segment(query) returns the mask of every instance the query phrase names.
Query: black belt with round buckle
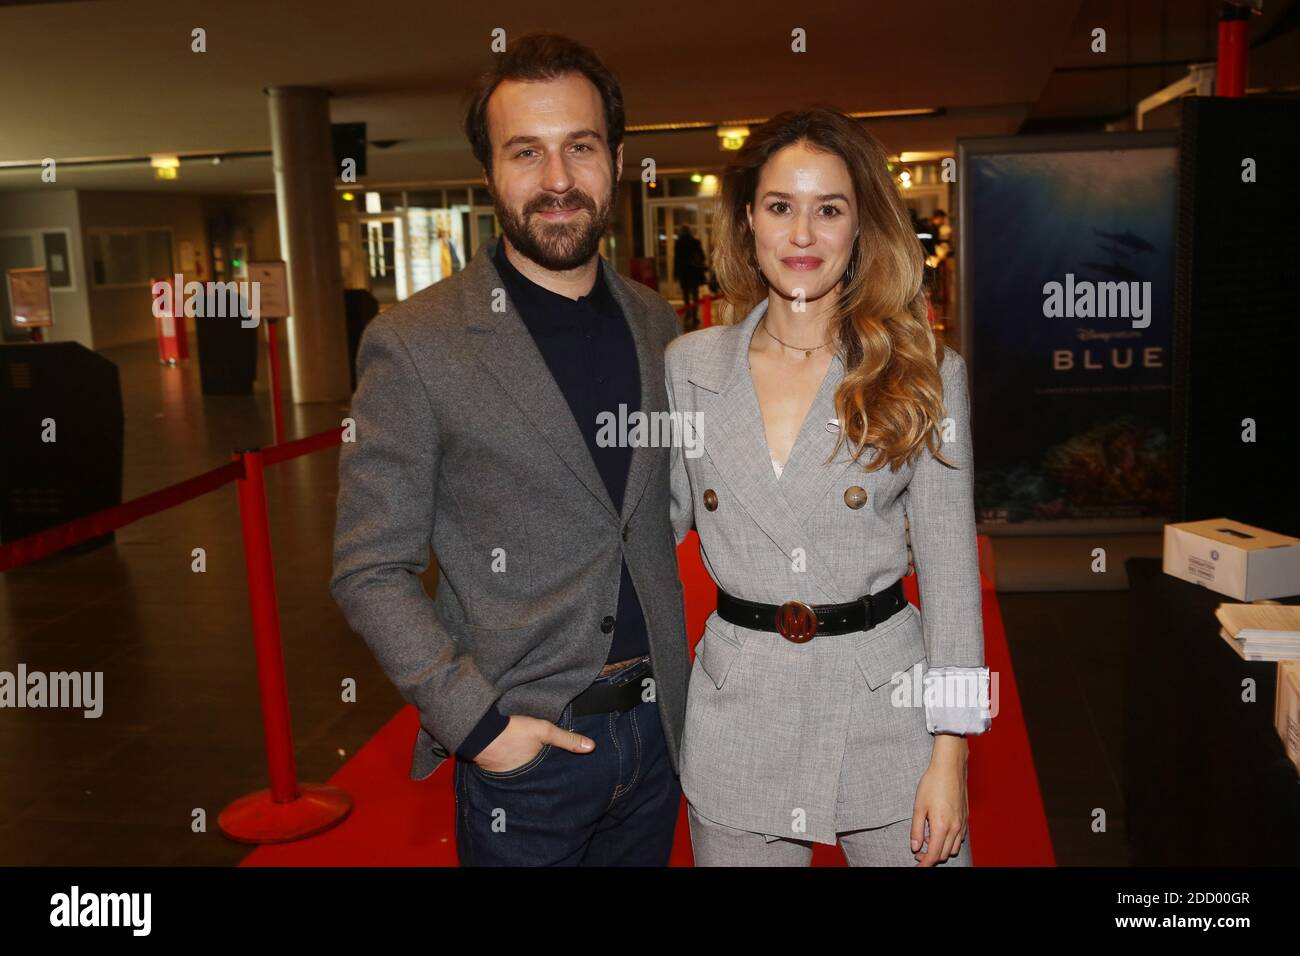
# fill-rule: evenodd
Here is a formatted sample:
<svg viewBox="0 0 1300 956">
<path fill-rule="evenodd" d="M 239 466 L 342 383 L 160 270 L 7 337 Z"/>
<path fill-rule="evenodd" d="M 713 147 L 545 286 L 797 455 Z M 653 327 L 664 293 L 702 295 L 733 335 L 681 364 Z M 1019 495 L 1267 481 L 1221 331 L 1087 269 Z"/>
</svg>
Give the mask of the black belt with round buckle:
<svg viewBox="0 0 1300 956">
<path fill-rule="evenodd" d="M 607 676 L 614 677 L 615 681 L 591 685 L 572 701 L 574 717 L 600 713 L 621 712 L 632 709 L 642 702 L 645 678 L 652 677 L 651 658 L 647 657 Z"/>
<path fill-rule="evenodd" d="M 873 595 L 865 595 L 855 601 L 841 604 L 809 605 L 795 600 L 777 605 L 746 601 L 719 590 L 717 612 L 722 619 L 741 627 L 778 633 L 793 643 L 805 643 L 817 635 L 836 635 L 866 631 L 883 622 L 905 607 L 907 603 L 901 578 L 892 585 Z"/>
</svg>

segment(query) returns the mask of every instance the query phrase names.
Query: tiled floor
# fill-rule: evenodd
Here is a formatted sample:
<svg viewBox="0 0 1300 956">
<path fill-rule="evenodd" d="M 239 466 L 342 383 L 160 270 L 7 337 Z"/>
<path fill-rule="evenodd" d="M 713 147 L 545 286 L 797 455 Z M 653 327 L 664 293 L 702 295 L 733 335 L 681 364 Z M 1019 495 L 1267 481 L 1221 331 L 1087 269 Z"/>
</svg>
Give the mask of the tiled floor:
<svg viewBox="0 0 1300 956">
<path fill-rule="evenodd" d="M 0 865 L 232 864 L 248 851 L 220 835 L 215 816 L 232 799 L 267 785 L 235 490 L 231 486 L 118 531 L 116 544 L 86 554 L 62 555 L 0 576 L 0 670 L 103 671 L 105 712 L 96 720 L 68 710 L 0 709 Z M 1059 862 L 1063 864 L 1123 864 L 1123 813 L 1118 780 L 1125 592 L 1004 594 L 1000 596 Z M 336 449 L 275 466 L 268 474 L 267 487 L 299 778 L 322 783 L 402 706 L 402 700 L 346 625 L 328 593 L 337 462 Z M 229 462 L 231 449 L 271 443 L 270 409 L 266 395 L 203 397 L 196 363 L 179 370 L 159 367 L 152 344 L 104 351 L 120 367 L 126 415 L 125 497 L 132 498 Z M 341 405 L 285 405 L 290 438 L 336 426 L 346 411 Z M 1092 832 L 1092 814 L 1100 806 L 1110 815 L 1106 834 Z M 206 549 L 207 572 L 191 571 L 192 549 Z M 356 678 L 358 702 L 342 701 L 341 682 Z"/>
</svg>

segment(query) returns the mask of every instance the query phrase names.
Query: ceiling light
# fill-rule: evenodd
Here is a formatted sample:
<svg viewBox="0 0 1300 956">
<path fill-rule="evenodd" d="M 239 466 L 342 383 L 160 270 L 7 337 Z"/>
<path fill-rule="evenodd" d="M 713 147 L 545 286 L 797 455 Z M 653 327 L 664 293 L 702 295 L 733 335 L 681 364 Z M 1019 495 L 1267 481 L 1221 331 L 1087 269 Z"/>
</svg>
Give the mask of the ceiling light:
<svg viewBox="0 0 1300 956">
<path fill-rule="evenodd" d="M 175 154 L 157 154 L 150 156 L 150 163 L 155 172 L 156 178 L 160 180 L 174 180 L 178 177 L 179 159 Z"/>
<path fill-rule="evenodd" d="M 731 127 L 719 127 L 716 132 L 721 141 L 720 145 L 723 150 L 734 151 L 741 149 L 750 132 L 749 128 L 744 126 L 735 126 Z"/>
</svg>

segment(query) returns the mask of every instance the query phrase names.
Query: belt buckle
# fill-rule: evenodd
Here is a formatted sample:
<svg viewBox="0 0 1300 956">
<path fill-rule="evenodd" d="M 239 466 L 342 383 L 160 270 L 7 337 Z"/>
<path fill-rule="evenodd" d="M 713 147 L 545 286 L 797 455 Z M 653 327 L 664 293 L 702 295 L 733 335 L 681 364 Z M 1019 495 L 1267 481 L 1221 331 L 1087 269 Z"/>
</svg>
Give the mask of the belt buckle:
<svg viewBox="0 0 1300 956">
<path fill-rule="evenodd" d="M 817 628 L 817 615 L 810 606 L 802 602 L 792 600 L 784 603 L 779 607 L 775 615 L 775 625 L 779 634 L 792 643 L 801 644 L 811 640 L 815 635 Z"/>
</svg>

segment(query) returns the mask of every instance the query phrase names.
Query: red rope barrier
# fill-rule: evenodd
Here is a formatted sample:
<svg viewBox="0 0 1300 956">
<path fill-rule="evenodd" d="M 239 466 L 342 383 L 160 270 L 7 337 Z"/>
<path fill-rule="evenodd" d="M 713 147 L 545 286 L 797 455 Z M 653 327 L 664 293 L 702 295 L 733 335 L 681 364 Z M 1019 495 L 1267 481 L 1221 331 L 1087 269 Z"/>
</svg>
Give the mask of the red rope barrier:
<svg viewBox="0 0 1300 956">
<path fill-rule="evenodd" d="M 0 573 L 39 559 L 208 493 L 242 476 L 243 466 L 235 462 L 127 502 L 34 533 L 0 545 Z"/>
<path fill-rule="evenodd" d="M 238 459 L 229 464 L 116 506 L 48 528 L 0 545 L 0 573 L 51 555 L 70 547 L 206 494 L 244 475 L 244 466 Z M 342 443 L 342 427 L 264 449 L 262 456 L 266 465 L 272 465 Z"/>
<path fill-rule="evenodd" d="M 203 495 L 234 481 L 237 487 L 266 750 L 271 787 L 239 798 L 223 809 L 218 818 L 219 827 L 228 838 L 247 843 L 275 843 L 304 838 L 327 830 L 342 821 L 351 811 L 351 797 L 338 787 L 297 782 L 263 468 L 342 443 L 343 429 L 339 427 L 265 449 L 234 451 L 232 463 L 130 501 L 0 545 L 0 571 L 12 569 Z"/>
<path fill-rule="evenodd" d="M 297 793 L 278 611 L 278 603 L 265 492 L 263 452 L 254 450 L 233 454 L 245 471 L 237 485 L 250 605 L 256 649 L 267 752 L 274 800 L 281 803 L 296 799 Z"/>
<path fill-rule="evenodd" d="M 352 800 L 344 790 L 327 785 L 297 783 L 269 523 L 265 494 L 264 469 L 268 452 L 254 450 L 233 453 L 244 471 L 237 484 L 267 760 L 271 787 L 238 798 L 219 813 L 218 826 L 227 837 L 245 843 L 273 843 L 305 838 L 335 826 L 349 814 Z M 336 430 L 292 443 L 300 455 L 329 437 L 336 443 L 342 434 Z M 293 455 L 295 449 L 276 445 L 282 460 Z"/>
<path fill-rule="evenodd" d="M 1218 42 L 1216 76 L 1216 95 L 1222 97 L 1244 97 L 1246 88 L 1248 47 L 1248 20 L 1251 13 L 1245 7 L 1225 7 L 1218 24 Z"/>
<path fill-rule="evenodd" d="M 700 297 L 698 301 L 700 313 L 700 328 L 709 327 L 712 323 L 712 306 L 715 296 L 711 293 Z M 687 311 L 687 307 L 685 304 L 680 307 L 673 307 L 679 318 L 684 317 Z"/>
<path fill-rule="evenodd" d="M 285 443 L 273 445 L 262 450 L 262 457 L 267 466 L 278 464 L 289 459 L 312 453 L 342 443 L 342 426 Z"/>
</svg>

